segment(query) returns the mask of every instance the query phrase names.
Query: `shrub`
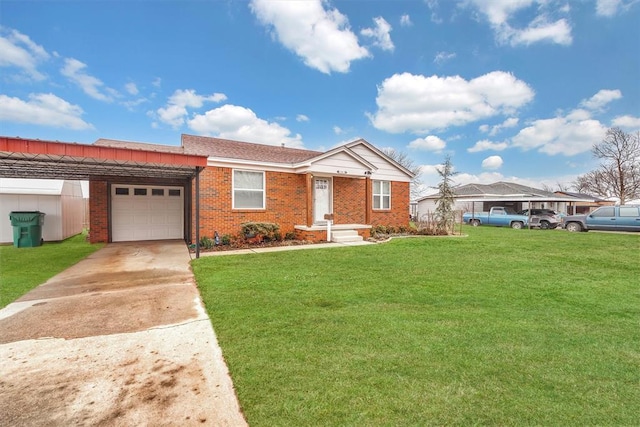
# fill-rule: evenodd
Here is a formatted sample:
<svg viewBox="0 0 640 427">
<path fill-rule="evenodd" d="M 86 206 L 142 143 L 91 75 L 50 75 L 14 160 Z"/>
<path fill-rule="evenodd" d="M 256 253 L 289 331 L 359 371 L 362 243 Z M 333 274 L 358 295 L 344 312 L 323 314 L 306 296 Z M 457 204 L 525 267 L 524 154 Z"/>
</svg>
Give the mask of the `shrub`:
<svg viewBox="0 0 640 427">
<path fill-rule="evenodd" d="M 224 245 L 230 245 L 231 243 L 231 236 L 228 234 L 224 234 L 221 238 L 221 244 Z"/>
<path fill-rule="evenodd" d="M 284 239 L 287 240 L 295 240 L 296 238 L 295 232 L 287 232 L 285 235 Z"/>
<path fill-rule="evenodd" d="M 215 244 L 214 240 L 206 236 L 202 236 L 199 243 L 200 247 L 206 249 L 211 249 L 213 248 Z"/>
<path fill-rule="evenodd" d="M 257 238 L 265 241 L 278 240 L 280 235 L 280 228 L 278 224 L 272 223 L 249 222 L 241 224 L 242 234 L 247 238 Z"/>
</svg>

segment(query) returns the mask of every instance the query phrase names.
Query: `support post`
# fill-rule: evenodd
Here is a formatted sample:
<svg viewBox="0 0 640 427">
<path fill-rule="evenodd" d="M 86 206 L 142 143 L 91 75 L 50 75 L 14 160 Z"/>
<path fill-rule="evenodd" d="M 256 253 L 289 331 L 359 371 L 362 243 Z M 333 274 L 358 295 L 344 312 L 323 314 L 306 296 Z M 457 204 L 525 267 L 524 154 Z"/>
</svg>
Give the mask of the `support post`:
<svg viewBox="0 0 640 427">
<path fill-rule="evenodd" d="M 200 167 L 196 167 L 195 185 L 195 229 L 195 235 L 196 243 L 195 241 L 196 255 L 197 260 L 200 256 L 200 172 L 204 169 Z"/>
</svg>

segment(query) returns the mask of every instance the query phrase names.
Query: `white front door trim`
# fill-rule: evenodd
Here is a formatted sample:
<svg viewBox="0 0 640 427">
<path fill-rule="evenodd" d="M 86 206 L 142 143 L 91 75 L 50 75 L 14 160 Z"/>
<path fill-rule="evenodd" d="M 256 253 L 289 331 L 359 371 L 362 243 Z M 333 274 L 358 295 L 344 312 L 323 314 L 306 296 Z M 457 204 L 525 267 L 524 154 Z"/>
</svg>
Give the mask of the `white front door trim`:
<svg viewBox="0 0 640 427">
<path fill-rule="evenodd" d="M 332 213 L 332 178 L 328 177 L 313 177 L 313 212 L 314 224 L 326 224 L 325 215 Z"/>
</svg>

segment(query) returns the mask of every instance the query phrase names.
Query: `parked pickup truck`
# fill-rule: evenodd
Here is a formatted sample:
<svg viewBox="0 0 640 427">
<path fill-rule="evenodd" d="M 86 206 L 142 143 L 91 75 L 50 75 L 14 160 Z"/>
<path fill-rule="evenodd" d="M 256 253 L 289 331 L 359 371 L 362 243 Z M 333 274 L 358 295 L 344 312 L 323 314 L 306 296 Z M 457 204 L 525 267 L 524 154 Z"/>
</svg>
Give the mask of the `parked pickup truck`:
<svg viewBox="0 0 640 427">
<path fill-rule="evenodd" d="M 492 207 L 489 212 L 472 213 L 468 212 L 463 214 L 463 222 L 473 226 L 485 225 L 498 226 L 508 226 L 515 229 L 520 229 L 527 226 L 529 218 L 527 215 L 518 215 L 511 208 L 501 207 Z"/>
<path fill-rule="evenodd" d="M 569 231 L 576 232 L 594 230 L 623 231 L 636 231 L 640 232 L 640 207 L 636 206 L 607 206 L 599 208 L 587 215 L 572 215 L 564 218 L 563 227 Z"/>
</svg>

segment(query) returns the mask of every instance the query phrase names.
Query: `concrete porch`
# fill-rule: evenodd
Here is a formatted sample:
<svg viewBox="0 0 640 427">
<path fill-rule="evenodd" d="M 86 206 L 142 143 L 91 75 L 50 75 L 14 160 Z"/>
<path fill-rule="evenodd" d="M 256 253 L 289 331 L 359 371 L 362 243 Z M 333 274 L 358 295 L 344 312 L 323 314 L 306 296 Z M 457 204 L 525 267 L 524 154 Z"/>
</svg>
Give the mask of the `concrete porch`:
<svg viewBox="0 0 640 427">
<path fill-rule="evenodd" d="M 360 242 L 370 237 L 371 225 L 363 224 L 331 224 L 331 238 L 327 239 L 328 224 L 315 224 L 311 226 L 301 225 L 294 226 L 297 238 L 301 240 L 308 240 L 316 242 L 326 241 L 330 241 L 338 243 L 345 243 Z"/>
</svg>

